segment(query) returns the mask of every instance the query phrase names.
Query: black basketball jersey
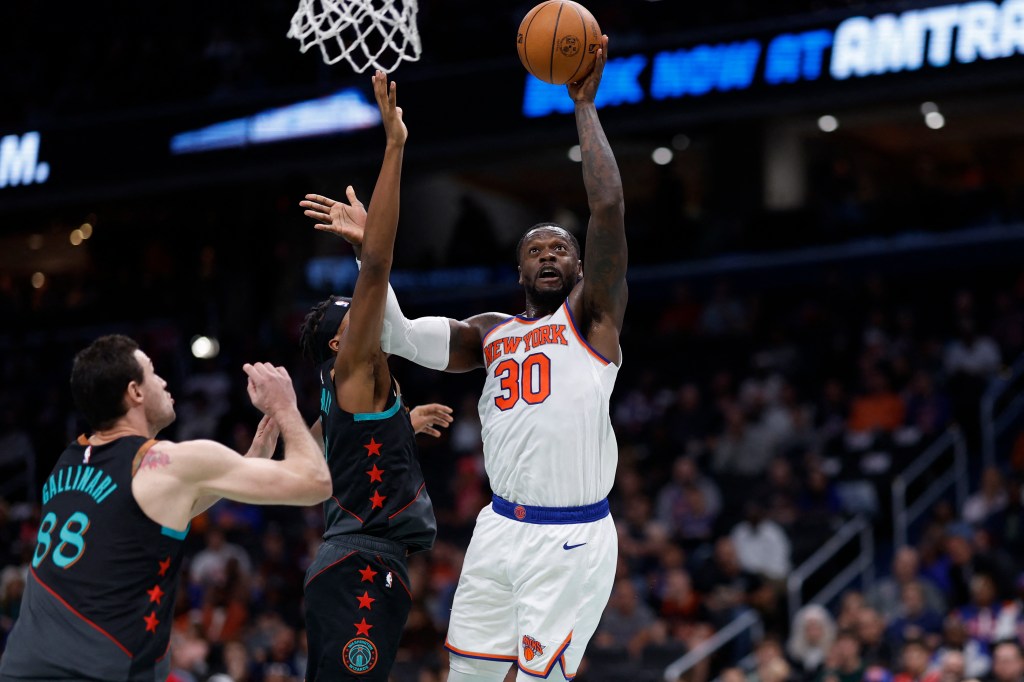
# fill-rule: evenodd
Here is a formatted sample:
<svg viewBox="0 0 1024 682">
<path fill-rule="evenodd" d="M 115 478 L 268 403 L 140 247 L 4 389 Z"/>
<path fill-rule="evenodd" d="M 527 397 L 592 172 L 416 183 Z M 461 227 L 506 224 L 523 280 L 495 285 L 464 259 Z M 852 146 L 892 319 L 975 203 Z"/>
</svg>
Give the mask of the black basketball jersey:
<svg viewBox="0 0 1024 682">
<path fill-rule="evenodd" d="M 324 503 L 326 522 L 325 538 L 343 534 L 359 533 L 388 539 L 405 545 L 411 553 L 432 547 L 436 532 L 436 522 L 419 463 L 414 431 L 407 411 L 403 408 L 400 395 L 394 390 L 389 404 L 384 411 L 377 413 L 351 414 L 340 409 L 331 375 L 334 359 L 321 366 L 321 419 L 325 451 L 333 482 L 333 496 Z"/>
<path fill-rule="evenodd" d="M 91 446 L 83 436 L 66 448 L 42 488 L 41 521 L 22 608 L 0 666 L 0 678 L 166 680 L 171 622 L 185 533 L 161 526 L 146 516 L 132 494 L 132 479 L 145 453 L 156 442 L 140 436 L 124 437 L 102 446 Z"/>
</svg>

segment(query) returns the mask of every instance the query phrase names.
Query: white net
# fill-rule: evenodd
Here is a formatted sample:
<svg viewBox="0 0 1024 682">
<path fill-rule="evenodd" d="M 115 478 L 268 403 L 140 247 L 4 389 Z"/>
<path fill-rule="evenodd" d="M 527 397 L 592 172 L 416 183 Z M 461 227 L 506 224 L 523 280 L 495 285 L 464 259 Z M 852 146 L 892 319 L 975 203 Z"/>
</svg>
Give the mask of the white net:
<svg viewBox="0 0 1024 682">
<path fill-rule="evenodd" d="M 300 40 L 300 51 L 304 53 L 318 45 L 325 63 L 334 64 L 345 58 L 356 72 L 361 72 L 371 67 L 390 73 L 403 61 L 417 61 L 421 53 L 420 40 L 416 24 L 417 0 L 299 0 L 299 6 L 292 18 L 288 37 Z"/>
</svg>

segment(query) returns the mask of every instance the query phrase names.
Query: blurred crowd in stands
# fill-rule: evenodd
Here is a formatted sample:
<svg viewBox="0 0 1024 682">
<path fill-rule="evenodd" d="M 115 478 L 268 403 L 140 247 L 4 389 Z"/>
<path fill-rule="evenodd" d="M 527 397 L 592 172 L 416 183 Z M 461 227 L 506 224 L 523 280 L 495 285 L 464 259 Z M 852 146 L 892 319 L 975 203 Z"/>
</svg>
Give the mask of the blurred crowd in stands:
<svg viewBox="0 0 1024 682">
<path fill-rule="evenodd" d="M 739 278 L 676 284 L 666 304 L 666 285 L 635 287 L 623 337 L 624 361 L 611 409 L 620 445 L 620 464 L 610 500 L 619 531 L 619 571 L 606 616 L 592 642 L 580 680 L 656 680 L 665 666 L 750 609 L 763 621 L 765 637 L 743 636 L 687 675 L 691 682 L 708 682 L 720 673 L 729 680 L 833 682 L 982 678 L 1010 681 L 1022 665 L 1019 644 L 1024 635 L 1023 512 L 1021 495 L 1024 455 L 983 474 L 978 490 L 960 510 L 942 502 L 914 547 L 899 548 L 878 584 L 845 594 L 833 610 L 807 606 L 791 623 L 783 588 L 788 575 L 854 513 L 872 517 L 881 548 L 892 542 L 888 487 L 895 474 L 954 422 L 966 432 L 976 462 L 977 403 L 986 382 L 1024 350 L 1024 280 L 1014 268 L 992 268 L 951 279 L 946 272 L 886 273 L 806 272 L 750 281 Z M 0 287 L 0 307 L 27 324 L 0 336 L 0 481 L 5 481 L 0 515 L 0 633 L 16 618 L 38 522 L 36 486 L 79 427 L 67 395 L 67 373 L 73 353 L 99 333 L 116 330 L 136 335 L 176 394 L 178 418 L 165 438 L 214 438 L 246 451 L 257 416 L 245 398 L 240 362 L 262 358 L 285 364 L 295 379 L 302 409 L 312 422 L 317 409 L 312 370 L 299 359 L 295 339 L 305 302 L 317 296 L 280 271 L 203 250 L 196 274 L 163 262 L 174 249 L 169 243 L 118 274 L 114 281 L 135 283 L 116 305 L 85 279 L 62 291 Z M 173 652 L 176 681 L 297 682 L 304 672 L 304 640 L 301 612 L 303 575 L 322 533 L 322 510 L 247 506 L 223 501 L 193 523 L 177 607 Z M 414 604 L 393 678 L 418 682 L 444 681 L 447 615 L 476 512 L 489 501 L 476 409 L 479 375 L 437 377 L 400 361 L 392 361 L 410 403 L 441 401 L 455 408 L 455 422 L 439 440 L 421 437 L 421 457 L 441 528 L 436 547 L 410 559 Z M 187 308 L 222 330 L 220 357 L 202 361 L 188 357 L 189 326 L 173 317 Z M 410 314 L 475 312 L 480 305 L 517 312 L 516 298 L 439 304 Z M 37 462 L 34 485 L 18 478 L 29 460 Z M 164 289 L 175 282 L 191 284 L 173 297 Z M 750 672 L 734 667 L 743 659 L 754 662 Z"/>
</svg>

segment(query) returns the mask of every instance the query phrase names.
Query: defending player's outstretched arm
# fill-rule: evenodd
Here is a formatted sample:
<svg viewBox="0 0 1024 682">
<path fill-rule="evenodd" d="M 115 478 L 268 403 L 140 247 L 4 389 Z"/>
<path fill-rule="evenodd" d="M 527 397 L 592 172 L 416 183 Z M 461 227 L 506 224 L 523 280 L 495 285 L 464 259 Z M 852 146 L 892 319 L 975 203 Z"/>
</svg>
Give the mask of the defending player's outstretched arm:
<svg viewBox="0 0 1024 682">
<path fill-rule="evenodd" d="M 483 366 L 482 339 L 487 330 L 508 317 L 497 313 L 486 313 L 461 321 L 443 317 L 429 316 L 410 320 L 404 315 L 393 290 L 389 285 L 380 340 L 381 348 L 385 353 L 397 355 L 427 368 L 460 374 Z M 353 246 L 357 258 L 361 258 L 367 213 L 351 185 L 345 190 L 349 204 L 318 194 L 307 194 L 305 201 L 300 202 L 305 215 L 317 221 L 316 228 L 342 237 Z"/>
<path fill-rule="evenodd" d="M 582 81 L 567 85 L 568 91 L 575 104 L 575 114 L 581 149 L 583 174 L 591 214 L 587 231 L 582 289 L 577 288 L 570 297 L 570 304 L 591 345 L 606 357 L 619 361 L 618 337 L 622 327 L 627 300 L 627 246 L 624 223 L 624 204 L 622 184 L 618 167 L 597 113 L 595 100 L 606 62 L 608 37 L 603 35 L 593 71 Z"/>
<path fill-rule="evenodd" d="M 339 407 L 350 413 L 376 412 L 382 410 L 391 387 L 390 373 L 380 353 L 380 338 L 399 215 L 400 182 L 404 147 L 408 133 L 402 118 L 402 110 L 396 104 L 396 84 L 392 81 L 389 87 L 386 75 L 378 71 L 373 78 L 373 87 L 387 137 L 384 158 L 374 192 L 374 200 L 367 215 L 362 251 L 363 264 L 354 289 L 349 323 L 335 360 L 335 384 Z"/>
</svg>

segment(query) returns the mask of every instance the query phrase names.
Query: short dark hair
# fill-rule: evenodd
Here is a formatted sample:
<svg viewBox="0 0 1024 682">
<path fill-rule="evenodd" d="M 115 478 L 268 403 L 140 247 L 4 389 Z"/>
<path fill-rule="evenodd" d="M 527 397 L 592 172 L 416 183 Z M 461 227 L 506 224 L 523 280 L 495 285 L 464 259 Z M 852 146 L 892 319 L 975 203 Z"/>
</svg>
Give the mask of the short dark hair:
<svg viewBox="0 0 1024 682">
<path fill-rule="evenodd" d="M 516 260 L 517 264 L 521 264 L 521 251 L 527 237 L 532 231 L 542 228 L 554 228 L 564 231 L 568 237 L 578 259 L 580 258 L 581 254 L 580 246 L 575 236 L 565 227 L 553 222 L 541 222 L 532 226 L 524 232 L 516 246 Z"/>
<path fill-rule="evenodd" d="M 345 301 L 346 297 L 333 295 L 328 298 L 314 305 L 305 317 L 300 326 L 299 346 L 303 356 L 312 362 L 318 363 L 323 360 L 324 350 L 320 344 L 317 333 L 326 313 L 328 307 L 340 299 Z"/>
<path fill-rule="evenodd" d="M 73 398 L 77 408 L 93 430 L 101 430 L 109 427 L 127 412 L 124 395 L 129 383 L 133 381 L 142 384 L 144 377 L 143 369 L 133 353 L 140 348 L 133 339 L 122 335 L 107 335 L 97 339 L 75 356 L 70 381 Z"/>
</svg>

